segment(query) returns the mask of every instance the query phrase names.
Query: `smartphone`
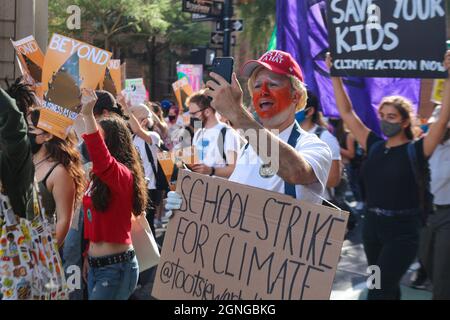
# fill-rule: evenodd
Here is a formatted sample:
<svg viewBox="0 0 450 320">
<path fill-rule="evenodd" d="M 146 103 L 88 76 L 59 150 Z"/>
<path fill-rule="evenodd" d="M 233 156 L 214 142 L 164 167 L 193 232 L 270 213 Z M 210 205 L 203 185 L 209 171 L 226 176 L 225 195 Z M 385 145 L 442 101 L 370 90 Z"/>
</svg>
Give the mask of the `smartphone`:
<svg viewBox="0 0 450 320">
<path fill-rule="evenodd" d="M 232 76 L 234 64 L 234 60 L 233 57 L 218 57 L 214 58 L 211 71 L 222 76 L 228 83 L 231 83 Z"/>
</svg>

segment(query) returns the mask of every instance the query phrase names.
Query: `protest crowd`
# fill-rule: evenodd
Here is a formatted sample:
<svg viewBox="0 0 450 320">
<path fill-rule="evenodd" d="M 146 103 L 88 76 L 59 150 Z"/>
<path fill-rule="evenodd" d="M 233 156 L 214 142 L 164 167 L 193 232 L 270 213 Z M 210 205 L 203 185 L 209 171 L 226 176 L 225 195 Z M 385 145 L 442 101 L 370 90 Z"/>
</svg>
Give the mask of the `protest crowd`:
<svg viewBox="0 0 450 320">
<path fill-rule="evenodd" d="M 379 266 L 382 274 L 380 289 L 369 290 L 367 298 L 375 300 L 399 300 L 402 296 L 399 283 L 412 264 L 420 262 L 419 275 L 411 286 L 420 287 L 426 280 L 431 281 L 433 299 L 450 299 L 450 280 L 445 274 L 450 268 L 450 78 L 445 79 L 442 99 L 425 125 L 416 122 L 412 102 L 404 96 L 384 96 L 378 106 L 379 132 L 368 127 L 355 112 L 357 102 L 351 99 L 340 76 L 331 75 L 332 91 L 328 98 L 336 104 L 340 117 L 325 117 L 320 97 L 306 86 L 306 74 L 292 54 L 279 50 L 269 50 L 232 73 L 231 82 L 213 71 L 201 90 L 191 93 L 181 106 L 176 100 L 150 101 L 146 98 L 138 103 L 126 89 L 112 93 L 97 86 L 82 88 L 65 115 L 56 108 L 58 92 L 43 94 L 27 76 L 20 77 L 0 91 L 0 179 L 2 204 L 0 215 L 0 296 L 2 300 L 62 299 L 85 300 L 131 300 L 135 291 L 153 281 L 161 265 L 157 262 L 145 264 L 151 257 L 174 249 L 155 241 L 156 235 L 181 216 L 187 200 L 177 176 L 186 172 L 204 176 L 207 181 L 225 181 L 284 195 L 284 199 L 291 199 L 349 213 L 344 235 L 350 235 L 360 223 L 366 264 Z M 74 266 L 80 269 L 80 278 L 75 288 L 70 285 Z M 450 50 L 442 58 L 445 69 L 450 75 Z M 69 114 L 75 114 L 69 125 L 54 124 Z M 334 56 L 328 52 L 325 61 L 328 70 L 333 69 Z M 252 105 L 244 105 L 244 89 L 250 94 Z M 143 241 L 137 234 L 137 229 L 151 236 Z M 49 92 L 57 89 L 47 84 Z M 206 205 L 194 202 L 196 208 Z M 147 256 L 141 255 L 143 245 Z M 238 81 L 238 75 L 248 82 Z"/>
</svg>

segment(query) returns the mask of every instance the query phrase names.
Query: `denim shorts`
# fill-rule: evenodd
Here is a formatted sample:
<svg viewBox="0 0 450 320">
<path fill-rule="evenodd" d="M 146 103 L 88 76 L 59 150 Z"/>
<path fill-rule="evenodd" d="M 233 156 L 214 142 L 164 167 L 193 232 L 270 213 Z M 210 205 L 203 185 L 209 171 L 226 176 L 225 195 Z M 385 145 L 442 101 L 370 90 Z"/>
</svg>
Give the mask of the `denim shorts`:
<svg viewBox="0 0 450 320">
<path fill-rule="evenodd" d="M 139 272 L 138 262 L 136 256 L 132 260 L 128 261 L 104 266 L 99 268 L 93 267 L 89 267 L 88 282 L 88 294 L 89 300 L 127 300 L 135 290 L 137 284 Z"/>
</svg>

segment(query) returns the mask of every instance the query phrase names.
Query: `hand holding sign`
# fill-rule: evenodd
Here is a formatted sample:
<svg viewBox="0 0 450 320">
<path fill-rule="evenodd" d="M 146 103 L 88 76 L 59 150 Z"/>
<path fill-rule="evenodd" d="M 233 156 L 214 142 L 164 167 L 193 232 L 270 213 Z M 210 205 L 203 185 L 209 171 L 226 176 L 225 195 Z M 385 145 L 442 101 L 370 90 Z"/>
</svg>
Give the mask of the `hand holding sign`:
<svg viewBox="0 0 450 320">
<path fill-rule="evenodd" d="M 444 61 L 443 63 L 445 68 L 449 74 L 450 77 L 450 50 L 447 50 L 447 51 L 444 57 Z"/>
<path fill-rule="evenodd" d="M 117 97 L 117 101 L 123 108 L 126 114 L 130 114 L 129 113 L 130 100 L 126 92 L 123 91 L 123 92 L 118 95 Z"/>
<path fill-rule="evenodd" d="M 208 175 L 212 174 L 213 171 L 212 168 L 203 164 L 193 164 L 191 167 L 194 172 L 206 175 Z"/>
<path fill-rule="evenodd" d="M 332 61 L 331 53 L 329 51 L 328 53 L 327 51 L 325 60 L 328 70 L 331 70 L 333 62 Z"/>
<path fill-rule="evenodd" d="M 84 116 L 92 115 L 93 114 L 93 110 L 98 98 L 97 97 L 95 90 L 86 88 L 82 89 L 82 96 L 81 100 L 82 104 L 81 114 Z"/>
</svg>

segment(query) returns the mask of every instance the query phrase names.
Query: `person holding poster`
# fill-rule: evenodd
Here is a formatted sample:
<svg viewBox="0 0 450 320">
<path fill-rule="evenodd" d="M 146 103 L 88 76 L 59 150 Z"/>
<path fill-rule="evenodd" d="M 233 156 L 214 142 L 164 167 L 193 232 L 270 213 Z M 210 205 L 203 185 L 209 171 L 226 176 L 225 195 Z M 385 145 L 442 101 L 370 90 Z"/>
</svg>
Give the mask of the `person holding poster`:
<svg viewBox="0 0 450 320">
<path fill-rule="evenodd" d="M 28 136 L 29 136 L 35 169 L 35 176 L 38 182 L 43 205 L 45 212 L 52 227 L 56 228 L 56 238 L 59 249 L 62 249 L 67 234 L 71 223 L 75 207 L 80 200 L 85 187 L 84 178 L 84 171 L 82 167 L 81 158 L 76 146 L 76 139 L 74 133 L 69 133 L 65 139 L 59 138 L 44 130 L 38 128 L 39 119 L 41 114 L 41 109 L 34 109 L 30 111 L 28 118 Z"/>
<path fill-rule="evenodd" d="M 417 256 L 421 223 L 425 222 L 430 209 L 431 200 L 427 192 L 428 174 L 428 161 L 444 135 L 450 115 L 450 78 L 445 80 L 444 95 L 440 117 L 430 129 L 426 136 L 417 140 L 413 139 L 412 125 L 413 121 L 411 102 L 400 96 L 385 97 L 381 102 L 378 111 L 382 131 L 387 138 L 385 140 L 366 127 L 355 113 L 351 102 L 344 88 L 342 79 L 338 77 L 331 77 L 332 82 L 340 115 L 363 149 L 367 151 L 367 160 L 361 172 L 366 193 L 367 213 L 364 220 L 363 231 L 363 244 L 369 266 L 376 265 L 381 269 L 381 288 L 369 290 L 368 299 L 401 299 L 400 281 Z M 445 55 L 444 66 L 450 74 L 450 50 Z M 327 59 L 328 68 L 332 67 L 332 58 L 328 54 Z"/>
<path fill-rule="evenodd" d="M 188 106 L 192 124 L 194 128 L 199 124 L 199 128 L 195 132 L 192 144 L 196 150 L 200 163 L 196 163 L 192 164 L 192 171 L 203 174 L 227 178 L 231 175 L 235 168 L 237 154 L 239 150 L 240 137 L 235 130 L 224 123 L 218 120 L 218 115 L 215 110 L 211 106 L 209 97 L 202 90 L 191 95 L 186 101 L 186 105 Z"/>
<path fill-rule="evenodd" d="M 136 287 L 139 271 L 138 262 L 131 242 L 131 214 L 138 216 L 144 212 L 147 206 L 147 192 L 143 170 L 138 153 L 132 141 L 132 137 L 124 120 L 118 117 L 112 117 L 101 119 L 97 125 L 93 112 L 97 97 L 94 90 L 86 89 L 83 92 L 83 104 L 81 112 L 84 119 L 86 132 L 83 136 L 91 160 L 93 164 L 92 173 L 92 179 L 83 198 L 84 222 L 84 234 L 89 243 L 88 249 L 83 269 L 83 276 L 88 284 L 88 296 L 90 300 L 124 300 L 128 299 Z"/>
</svg>

